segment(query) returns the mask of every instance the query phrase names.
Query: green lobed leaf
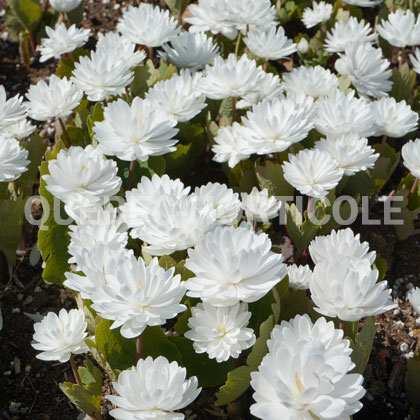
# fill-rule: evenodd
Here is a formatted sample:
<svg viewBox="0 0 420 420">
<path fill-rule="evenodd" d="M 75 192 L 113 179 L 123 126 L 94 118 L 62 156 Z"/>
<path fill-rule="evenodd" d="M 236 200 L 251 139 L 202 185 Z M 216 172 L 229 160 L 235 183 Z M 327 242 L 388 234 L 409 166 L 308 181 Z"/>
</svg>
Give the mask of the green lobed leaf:
<svg viewBox="0 0 420 420">
<path fill-rule="evenodd" d="M 285 180 L 283 170 L 281 164 L 276 162 L 267 160 L 263 164 L 258 161 L 255 163 L 256 175 L 260 188 L 262 189 L 266 188 L 271 196 L 293 196 L 294 192 L 294 188 Z"/>
<path fill-rule="evenodd" d="M 193 343 L 192 341 L 186 338 L 177 336 L 169 336 L 168 340 L 175 345 L 181 355 L 182 364 L 187 370 L 188 376 L 197 376 L 200 387 L 212 387 L 220 385 L 226 381 L 227 375 L 233 368 L 234 364 L 232 360 L 220 363 L 217 362 L 213 359 L 209 359 L 207 353 L 199 354 L 194 350 Z"/>
<path fill-rule="evenodd" d="M 28 32 L 35 32 L 40 24 L 43 15 L 42 8 L 41 4 L 39 0 L 6 0 L 12 14 Z"/>
<path fill-rule="evenodd" d="M 411 70 L 408 64 L 404 63 L 400 68 L 392 68 L 392 75 L 390 80 L 393 82 L 392 91 L 388 94 L 392 97 L 396 99 L 396 101 L 409 100 L 413 91 L 416 79 L 416 75 L 415 71 Z"/>
<path fill-rule="evenodd" d="M 149 58 L 143 66 L 137 66 L 134 70 L 134 78 L 132 83 L 130 86 L 130 92 L 133 97 L 137 96 L 143 98 L 145 94 L 160 78 L 160 72 L 154 68 L 153 62 Z"/>
<path fill-rule="evenodd" d="M 235 400 L 239 398 L 242 394 L 246 392 L 249 387 L 251 376 L 252 369 L 248 366 L 241 366 L 233 370 L 228 373 L 226 382 L 219 390 L 215 395 L 216 397 L 216 405 L 219 406 L 226 405 Z"/>
<path fill-rule="evenodd" d="M 80 57 L 89 56 L 90 52 L 82 47 L 77 49 L 71 53 L 72 58 L 64 58 L 60 59 L 56 71 L 56 75 L 60 78 L 66 78 L 70 79 L 73 71 L 75 67 L 75 62 L 78 62 Z"/>
<path fill-rule="evenodd" d="M 82 21 L 83 17 L 84 7 L 83 0 L 78 7 L 66 13 L 68 21 L 72 24 L 74 24 L 78 27 Z"/>
<path fill-rule="evenodd" d="M 135 339 L 127 339 L 121 336 L 119 329 L 112 329 L 110 328 L 113 322 L 108 320 L 102 319 L 98 324 L 95 331 L 95 339 L 97 347 L 101 352 L 106 362 L 114 369 L 123 370 L 135 365 L 136 363 L 136 344 Z"/>
<path fill-rule="evenodd" d="M 55 159 L 60 150 L 65 148 L 64 144 L 61 140 L 56 143 L 54 150 L 46 153 L 46 161 L 41 164 L 40 171 L 41 179 L 39 193 L 43 200 L 44 212 L 38 236 L 38 246 L 45 264 L 43 274 L 43 278 L 46 283 L 52 283 L 62 285 L 65 279 L 63 274 L 69 270 L 68 260 L 70 256 L 68 252 L 69 239 L 67 226 L 56 223 L 54 212 L 54 197 L 50 194 L 46 188 L 46 183 L 42 177 L 49 174 L 48 165 L 49 161 Z M 57 211 L 63 219 L 65 216 L 62 212 L 62 205 Z M 49 213 L 45 207 L 47 204 L 49 208 Z"/>
<path fill-rule="evenodd" d="M 316 225 L 308 218 L 307 211 L 304 212 L 305 218 L 303 222 L 302 216 L 295 204 L 291 204 L 286 206 L 286 228 L 289 235 L 296 249 L 296 255 L 300 256 L 301 254 L 317 234 L 321 228 L 321 225 Z M 319 215 L 315 215 L 320 219 Z"/>
<path fill-rule="evenodd" d="M 387 270 L 387 261 L 383 258 L 381 256 L 378 252 L 375 261 L 373 265 L 373 268 L 377 269 L 379 273 L 378 278 L 378 282 L 383 280 L 385 277 Z"/>
<path fill-rule="evenodd" d="M 101 399 L 101 395 L 96 395 L 92 392 L 86 389 L 79 385 L 69 382 L 59 383 L 59 386 L 62 391 L 78 409 L 84 413 L 91 414 L 96 412 L 100 412 Z"/>
<path fill-rule="evenodd" d="M 400 153 L 398 153 L 386 143 L 383 155 L 377 160 L 375 165 L 373 169 L 368 169 L 366 172 L 370 178 L 373 182 L 375 186 L 372 194 L 378 194 L 390 178 L 393 173 L 398 165 L 400 158 Z M 381 147 L 379 144 L 373 146 L 376 152 L 379 152 Z"/>
<path fill-rule="evenodd" d="M 351 357 L 352 360 L 356 365 L 352 372 L 352 373 L 356 373 L 363 374 L 368 362 L 371 352 L 373 345 L 373 341 L 376 333 L 377 327 L 375 323 L 374 317 L 368 317 L 365 322 L 360 332 L 356 334 L 355 340 L 354 341 L 350 339 L 350 345 L 353 350 Z"/>
<path fill-rule="evenodd" d="M 9 261 L 14 264 L 16 260 L 16 251 L 19 245 L 21 236 L 24 219 L 24 213 L 25 201 L 22 193 L 15 199 L 11 198 L 7 200 L 0 201 L 0 248 L 6 256 Z"/>
<path fill-rule="evenodd" d="M 405 391 L 408 399 L 414 407 L 418 408 L 420 405 L 419 394 L 420 396 L 420 354 L 416 354 L 416 355 L 408 360 L 407 367 L 407 372 L 405 376 Z"/>
<path fill-rule="evenodd" d="M 145 358 L 149 356 L 155 358 L 159 356 L 163 356 L 167 358 L 170 362 L 177 361 L 181 366 L 183 361 L 182 354 L 174 343 L 166 336 L 161 327 L 157 326 L 155 327 L 147 327 L 143 333 L 143 339 L 142 358 Z"/>
<path fill-rule="evenodd" d="M 22 189 L 25 196 L 32 195 L 33 189 L 34 184 L 37 178 L 39 167 L 40 164 L 47 148 L 47 141 L 43 139 L 36 133 L 30 138 L 29 142 L 23 144 L 23 148 L 28 149 L 28 160 L 31 162 L 28 166 L 28 170 L 22 174 L 22 175 L 16 182 L 17 187 Z"/>
<path fill-rule="evenodd" d="M 85 359 L 85 367 L 82 366 L 78 367 L 78 371 L 81 381 L 86 389 L 94 394 L 94 395 L 101 396 L 102 385 L 103 381 L 103 377 L 101 371 L 95 366 L 93 364 L 89 359 Z"/>
</svg>

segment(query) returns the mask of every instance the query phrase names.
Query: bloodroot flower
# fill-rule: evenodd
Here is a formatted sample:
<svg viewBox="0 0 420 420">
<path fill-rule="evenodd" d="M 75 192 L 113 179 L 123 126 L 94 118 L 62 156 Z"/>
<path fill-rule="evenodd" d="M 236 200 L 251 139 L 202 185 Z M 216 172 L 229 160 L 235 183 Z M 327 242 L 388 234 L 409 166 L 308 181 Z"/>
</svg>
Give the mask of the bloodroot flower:
<svg viewBox="0 0 420 420">
<path fill-rule="evenodd" d="M 10 182 L 19 178 L 23 172 L 28 170 L 27 166 L 29 165 L 28 154 L 27 150 L 22 149 L 18 141 L 14 139 L 4 137 L 0 135 L 0 182 Z"/>
<path fill-rule="evenodd" d="M 296 155 L 289 154 L 289 162 L 285 162 L 282 166 L 286 181 L 300 192 L 310 197 L 320 198 L 326 196 L 328 192 L 336 187 L 342 178 L 344 173 L 338 166 L 337 161 L 332 158 L 328 153 L 315 149 L 310 150 L 306 149 L 300 152 Z"/>
<path fill-rule="evenodd" d="M 362 375 L 349 373 L 355 366 L 350 357 L 352 352 L 349 341 L 343 338 L 343 331 L 334 328 L 334 322 L 327 322 L 324 318 L 320 318 L 313 324 L 308 315 L 298 315 L 288 322 L 282 321 L 281 325 L 275 326 L 267 343 L 270 351 L 263 359 L 258 371 L 251 373 L 251 385 L 255 392 L 252 396 L 256 402 L 251 406 L 251 413 L 258 418 L 265 420 L 308 420 L 312 419 L 325 420 L 347 420 L 363 407 L 359 400 L 365 395 Z"/>
<path fill-rule="evenodd" d="M 112 384 L 119 396 L 111 395 L 106 398 L 119 408 L 111 410 L 110 414 L 115 418 L 121 420 L 181 420 L 185 418 L 184 414 L 173 412 L 184 408 L 193 402 L 202 390 L 198 386 L 198 379 L 194 376 L 186 380 L 186 369 L 181 367 L 175 362 L 170 363 L 165 357 L 160 356 L 154 360 L 150 356 L 145 359 L 140 359 L 135 366 L 120 373 L 117 381 Z"/>
<path fill-rule="evenodd" d="M 26 111 L 27 113 L 26 105 L 22 104 L 23 97 L 17 95 L 7 100 L 6 92 L 4 86 L 0 85 L 0 130 L 4 130 L 3 129 L 17 123 L 22 120 L 26 118 Z"/>
<path fill-rule="evenodd" d="M 417 15 L 417 20 L 415 14 L 409 10 L 396 9 L 396 11 L 389 14 L 386 20 L 383 21 L 375 27 L 380 36 L 386 40 L 392 45 L 396 47 L 404 48 L 407 46 L 411 46 L 420 44 L 420 20 Z"/>
<path fill-rule="evenodd" d="M 199 303 L 196 307 L 192 308 L 192 316 L 188 321 L 188 326 L 192 329 L 184 334 L 185 336 L 194 342 L 193 346 L 197 353 L 202 353 L 207 352 L 210 359 L 216 359 L 219 363 L 227 360 L 231 357 L 238 358 L 242 351 L 252 346 L 255 342 L 256 338 L 252 329 L 246 328 L 252 313 L 247 311 L 248 307 L 247 303 L 238 303 L 232 306 L 219 307 L 215 307 L 207 303 Z"/>
<path fill-rule="evenodd" d="M 78 7 L 81 4 L 82 0 L 50 0 L 50 4 L 53 9 L 59 12 L 66 13 L 71 11 Z"/>
<path fill-rule="evenodd" d="M 410 106 L 404 101 L 397 102 L 393 97 L 386 97 L 371 103 L 372 111 L 375 117 L 376 123 L 376 131 L 375 135 L 378 136 L 386 135 L 390 137 L 397 138 L 405 136 L 408 133 L 417 129 L 418 117 L 419 119 L 417 112 L 414 112 Z"/>
<path fill-rule="evenodd" d="M 28 100 L 28 115 L 35 120 L 42 121 L 46 121 L 55 118 L 67 118 L 79 104 L 83 96 L 83 92 L 76 87 L 71 81 L 66 78 L 60 79 L 54 74 L 50 77 L 48 85 L 44 80 L 40 80 L 36 85 L 31 85 L 26 96 Z"/>
<path fill-rule="evenodd" d="M 261 154 L 281 152 L 284 151 L 292 145 L 306 138 L 312 127 L 312 123 L 306 117 L 305 110 L 297 105 L 291 99 L 275 99 L 271 101 L 265 100 L 258 104 L 253 106 L 252 111 L 248 111 L 246 116 L 242 120 L 245 126 L 249 131 L 249 136 L 248 141 L 256 153 Z"/>
<path fill-rule="evenodd" d="M 244 227 L 218 227 L 213 231 L 204 235 L 194 249 L 187 250 L 189 257 L 186 261 L 186 267 L 197 276 L 186 281 L 187 295 L 191 297 L 197 297 L 216 306 L 234 305 L 239 301 L 254 302 L 260 299 L 287 275 L 287 268 L 283 261 L 283 255 L 271 252 L 271 239 L 264 233 L 256 233 Z"/>
<path fill-rule="evenodd" d="M 369 251 L 369 242 L 360 242 L 360 234 L 355 235 L 351 228 L 347 228 L 336 231 L 335 229 L 329 235 L 316 237 L 309 245 L 309 249 L 310 255 L 314 263 L 317 264 L 323 261 L 332 261 L 341 257 L 349 257 L 360 260 L 368 259 L 369 265 L 373 264 L 376 258 L 376 251 Z"/>
<path fill-rule="evenodd" d="M 151 47 L 158 47 L 176 37 L 180 30 L 177 26 L 177 22 L 174 18 L 170 16 L 169 11 L 164 11 L 157 6 L 153 6 L 142 2 L 139 7 L 129 7 L 124 13 L 118 24 L 118 31 L 124 36 L 134 43 Z"/>
<path fill-rule="evenodd" d="M 41 54 L 40 62 L 44 62 L 52 58 L 60 58 L 63 54 L 72 52 L 86 43 L 90 34 L 90 29 L 80 29 L 76 28 L 76 25 L 71 25 L 68 29 L 64 23 L 56 25 L 54 29 L 47 26 L 45 30 L 48 36 L 47 38 L 41 38 L 41 45 L 39 49 Z"/>
<path fill-rule="evenodd" d="M 190 120 L 200 113 L 207 105 L 205 95 L 198 90 L 202 77 L 200 73 L 193 75 L 187 70 L 181 70 L 180 75 L 174 75 L 171 79 L 158 82 L 146 93 L 146 99 L 149 100 L 156 109 L 165 111 L 179 122 L 185 122 Z"/>
<path fill-rule="evenodd" d="M 366 317 L 380 314 L 393 309 L 397 306 L 389 298 L 392 289 L 387 289 L 387 281 L 377 282 L 379 273 L 376 269 L 372 270 L 368 260 L 353 259 L 348 257 L 342 257 L 331 261 L 323 261 L 315 265 L 310 285 L 311 297 L 316 306 L 315 310 L 323 315 L 331 317 L 337 317 L 341 320 L 354 322 Z"/>
<path fill-rule="evenodd" d="M 119 268 L 115 276 L 108 277 L 106 283 L 99 287 L 97 291 L 92 297 L 93 303 L 92 307 L 102 318 L 113 320 L 112 329 L 121 327 L 121 336 L 128 338 L 134 338 L 142 334 L 146 326 L 155 326 L 165 324 L 166 320 L 173 318 L 179 313 L 187 309 L 185 305 L 179 304 L 185 293 L 185 288 L 180 275 L 174 276 L 175 267 L 166 271 L 160 266 L 157 258 L 153 259 L 147 267 L 142 257 L 138 259 L 133 255 L 128 255 L 125 261 Z"/>
<path fill-rule="evenodd" d="M 198 33 L 182 32 L 176 37 L 171 39 L 170 44 L 164 44 L 161 48 L 165 51 L 164 53 L 160 52 L 159 55 L 166 61 L 168 61 L 179 68 L 188 68 L 193 72 L 201 69 L 205 66 L 212 63 L 218 53 L 219 49 L 217 45 L 213 43 L 213 39 L 208 37 L 205 33 L 197 32 Z"/>
<path fill-rule="evenodd" d="M 76 205 L 79 207 L 89 207 L 99 203 L 104 204 L 109 201 L 109 197 L 117 194 L 120 189 L 122 183 L 121 179 L 117 176 L 117 166 L 115 161 L 111 160 L 105 160 L 104 155 L 98 149 L 94 149 L 90 144 L 84 149 L 80 147 L 70 147 L 69 151 L 61 150 L 58 154 L 56 160 L 50 161 L 48 166 L 50 174 L 42 176 L 47 185 L 47 190 L 66 204 L 66 210 L 70 208 L 68 205 Z"/>
<path fill-rule="evenodd" d="M 302 265 L 298 266 L 295 264 L 288 266 L 289 287 L 295 289 L 300 290 L 304 290 L 309 289 L 309 286 L 312 275 L 312 271 L 308 265 Z"/>
<path fill-rule="evenodd" d="M 221 99 L 242 97 L 251 92 L 256 90 L 264 75 L 257 66 L 255 61 L 249 59 L 245 54 L 238 60 L 234 54 L 230 54 L 226 62 L 219 55 L 215 58 L 213 66 L 207 66 L 203 78 L 200 83 L 200 89 L 208 98 L 220 100 Z"/>
<path fill-rule="evenodd" d="M 411 304 L 417 313 L 420 314 L 420 288 L 416 287 L 411 290 L 410 291 L 408 294 L 408 298 Z"/>
<path fill-rule="evenodd" d="M 244 40 L 245 43 L 249 49 L 255 56 L 263 58 L 267 60 L 278 60 L 283 59 L 296 52 L 296 44 L 291 40 L 286 37 L 283 27 L 278 27 L 276 31 L 276 26 L 272 26 L 268 29 L 260 29 L 250 30 Z"/>
<path fill-rule="evenodd" d="M 174 145 L 178 142 L 173 137 L 179 132 L 175 127 L 178 121 L 163 109 L 157 109 L 150 100 L 135 97 L 131 106 L 125 101 L 120 99 L 109 104 L 104 111 L 104 121 L 95 123 L 93 130 L 95 134 L 95 138 L 99 144 L 99 148 L 105 155 L 116 156 L 121 160 L 130 161 L 137 159 L 145 162 L 150 156 L 156 156 L 165 154 L 175 150 Z"/>
<path fill-rule="evenodd" d="M 302 17 L 302 21 L 306 27 L 309 29 L 325 21 L 329 20 L 333 10 L 333 5 L 329 4 L 322 1 L 318 3 L 314 1 L 312 4 L 312 8 L 309 7 L 304 9 Z"/>
<path fill-rule="evenodd" d="M 412 174 L 415 178 L 420 179 L 420 138 L 415 140 L 411 140 L 403 146 L 402 151 L 403 162 L 406 167 Z"/>
<path fill-rule="evenodd" d="M 260 192 L 255 186 L 249 194 L 245 193 L 241 193 L 242 203 L 242 207 L 248 220 L 253 222 L 254 221 L 268 223 L 270 219 L 277 217 L 279 210 L 281 206 L 281 202 L 274 197 L 268 195 L 268 190 L 264 189 Z"/>
<path fill-rule="evenodd" d="M 343 169 L 345 177 L 354 175 L 358 172 L 373 168 L 379 156 L 371 146 L 369 146 L 367 138 L 360 137 L 356 134 L 350 134 L 337 137 L 330 136 L 315 143 L 315 147 L 319 150 L 327 153 L 337 162 L 338 168 Z"/>
<path fill-rule="evenodd" d="M 39 360 L 67 362 L 70 358 L 72 354 L 80 354 L 88 352 L 89 349 L 85 342 L 87 335 L 86 329 L 87 324 L 83 310 L 72 309 L 68 313 L 65 309 L 61 309 L 58 316 L 54 313 L 50 312 L 38 323 L 34 325 L 35 332 L 33 336 L 34 342 L 32 345 L 33 348 L 42 352 L 36 355 Z"/>
</svg>

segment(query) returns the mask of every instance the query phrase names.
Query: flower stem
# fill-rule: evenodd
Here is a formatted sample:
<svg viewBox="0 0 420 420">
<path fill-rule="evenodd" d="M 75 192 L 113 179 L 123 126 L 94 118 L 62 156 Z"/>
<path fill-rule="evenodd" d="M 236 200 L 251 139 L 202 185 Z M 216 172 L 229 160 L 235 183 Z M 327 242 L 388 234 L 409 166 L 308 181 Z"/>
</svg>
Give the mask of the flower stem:
<svg viewBox="0 0 420 420">
<path fill-rule="evenodd" d="M 78 372 L 77 366 L 76 366 L 73 355 L 71 355 L 70 358 L 70 363 L 72 368 L 73 374 L 75 378 L 76 382 L 79 386 L 82 386 L 82 384 L 79 373 Z"/>
<path fill-rule="evenodd" d="M 141 333 L 141 335 L 137 337 L 136 346 L 136 361 L 140 360 L 142 355 L 143 340 L 143 336 Z"/>
<path fill-rule="evenodd" d="M 239 53 L 239 49 L 241 41 L 242 35 L 242 34 L 239 30 L 239 32 L 236 43 L 235 50 L 235 56 L 238 57 Z"/>
<path fill-rule="evenodd" d="M 58 120 L 61 127 L 64 138 L 64 141 L 67 148 L 69 148 L 71 145 L 71 141 L 65 126 L 63 119 L 60 117 L 59 116 Z"/>
<path fill-rule="evenodd" d="M 384 135 L 382 139 L 380 150 L 380 157 L 382 157 L 385 149 L 385 147 L 387 140 L 387 135 Z"/>
<path fill-rule="evenodd" d="M 234 97 L 232 97 L 232 122 L 236 122 L 237 118 L 237 113 L 236 102 L 236 98 Z"/>
<path fill-rule="evenodd" d="M 257 220 L 254 220 L 253 225 L 254 231 L 257 231 Z"/>
<path fill-rule="evenodd" d="M 127 102 L 130 103 L 131 101 L 130 95 L 129 92 L 127 85 L 125 88 L 125 93 Z"/>
<path fill-rule="evenodd" d="M 410 191 L 409 196 L 410 197 L 415 193 L 418 187 L 419 183 L 419 180 L 420 179 L 416 178 Z"/>
<path fill-rule="evenodd" d="M 313 199 L 313 197 L 308 196 L 307 211 L 309 214 L 312 210 L 313 211 L 312 205 Z"/>
<path fill-rule="evenodd" d="M 243 178 L 245 174 L 245 170 L 244 165 L 242 159 L 239 163 L 241 175 Z"/>
<path fill-rule="evenodd" d="M 149 59 L 152 60 L 153 60 L 153 47 L 149 47 Z"/>
<path fill-rule="evenodd" d="M 268 61 L 269 60 L 266 60 L 263 65 L 263 70 L 266 72 L 267 71 Z"/>
<path fill-rule="evenodd" d="M 133 160 L 130 164 L 129 173 L 128 179 L 127 180 L 127 184 L 129 188 L 131 186 L 131 182 L 133 177 L 136 165 L 137 160 Z"/>
<path fill-rule="evenodd" d="M 401 51 L 401 56 L 399 64 L 399 68 L 403 67 L 402 66 L 405 62 L 405 48 L 402 48 Z"/>
</svg>

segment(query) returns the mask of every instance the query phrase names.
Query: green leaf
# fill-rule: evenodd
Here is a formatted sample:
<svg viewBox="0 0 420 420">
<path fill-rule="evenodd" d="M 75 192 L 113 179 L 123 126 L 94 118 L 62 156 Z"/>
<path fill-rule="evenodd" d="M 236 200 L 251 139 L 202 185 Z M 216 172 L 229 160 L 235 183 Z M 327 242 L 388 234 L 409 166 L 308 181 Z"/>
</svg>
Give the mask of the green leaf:
<svg viewBox="0 0 420 420">
<path fill-rule="evenodd" d="M 232 170 L 228 169 L 229 171 L 228 173 L 230 185 L 233 189 L 243 192 L 250 193 L 252 189 L 258 185 L 258 181 L 256 176 L 254 164 L 249 160 L 244 160 L 246 161 L 242 161 L 242 166 L 244 170 L 244 175 L 242 175 L 241 164 L 237 164 Z"/>
<path fill-rule="evenodd" d="M 262 189 L 266 188 L 271 196 L 293 196 L 294 192 L 294 188 L 285 180 L 283 170 L 281 164 L 276 162 L 267 160 L 262 164 L 257 161 L 255 165 L 256 169 L 256 175 L 260 188 Z"/>
<path fill-rule="evenodd" d="M 185 261 L 183 260 L 181 260 L 177 265 L 176 267 L 175 274 L 180 274 L 181 276 L 181 280 L 184 281 L 185 281 L 195 276 L 194 273 L 189 270 L 185 267 Z"/>
<path fill-rule="evenodd" d="M 415 71 L 411 70 L 408 64 L 404 63 L 400 68 L 393 68 L 392 73 L 391 80 L 393 83 L 392 89 L 390 93 L 390 96 L 395 98 L 397 101 L 408 100 L 411 96 L 415 83 L 416 79 L 416 75 Z"/>
<path fill-rule="evenodd" d="M 142 358 L 145 358 L 149 356 L 155 358 L 159 356 L 163 356 L 167 358 L 170 362 L 175 361 L 182 365 L 182 356 L 179 350 L 175 344 L 171 342 L 169 338 L 164 333 L 161 327 L 157 326 L 155 327 L 147 327 L 143 333 L 143 339 Z"/>
<path fill-rule="evenodd" d="M 181 356 L 182 364 L 187 370 L 188 376 L 197 376 L 200 387 L 212 387 L 217 386 L 225 382 L 229 371 L 233 370 L 234 364 L 232 360 L 226 362 L 218 363 L 213 359 L 209 359 L 207 353 L 201 354 L 195 352 L 192 341 L 183 337 L 173 336 L 169 336 L 168 340 L 175 344 Z"/>
<path fill-rule="evenodd" d="M 195 142 L 184 145 L 185 144 L 177 144 L 177 150 L 165 155 L 166 165 L 168 175 L 172 178 L 182 177 L 188 174 L 192 170 L 195 165 L 196 161 L 199 151 L 197 148 L 197 144 Z"/>
<path fill-rule="evenodd" d="M 14 265 L 16 258 L 16 251 L 19 245 L 21 236 L 24 219 L 24 213 L 25 201 L 23 195 L 20 195 L 15 199 L 4 200 L 0 202 L 0 248 L 6 256 L 9 261 Z"/>
<path fill-rule="evenodd" d="M 101 399 L 101 395 L 96 395 L 92 392 L 86 389 L 79 385 L 69 382 L 59 383 L 59 386 L 62 391 L 78 409 L 84 413 L 91 414 L 96 412 L 100 412 Z"/>
<path fill-rule="evenodd" d="M 84 7 L 83 0 L 78 7 L 66 13 L 68 19 L 71 24 L 76 24 L 74 25 L 79 26 L 82 21 L 83 17 Z"/>
<path fill-rule="evenodd" d="M 53 151 L 46 154 L 46 161 L 41 164 L 40 171 L 41 178 L 40 185 L 40 193 L 43 202 L 44 212 L 38 236 L 38 246 L 45 264 L 43 275 L 44 282 L 62 285 L 65 279 L 63 274 L 69 270 L 68 260 L 70 256 L 68 253 L 68 247 L 70 240 L 68 234 L 68 230 L 66 225 L 57 224 L 54 212 L 58 213 L 63 219 L 65 216 L 62 212 L 62 206 L 54 211 L 56 201 L 52 195 L 46 190 L 46 182 L 42 179 L 43 175 L 49 174 L 48 165 L 49 161 L 55 159 L 60 150 L 65 148 L 61 139 L 56 145 Z"/>
<path fill-rule="evenodd" d="M 356 334 L 355 341 L 350 339 L 350 345 L 353 350 L 351 357 L 356 366 L 351 373 L 356 373 L 363 374 L 368 362 L 371 352 L 373 345 L 374 338 L 376 333 L 377 327 L 375 323 L 374 317 L 368 317 L 360 332 Z"/>
<path fill-rule="evenodd" d="M 137 66 L 134 70 L 134 78 L 130 88 L 131 95 L 134 97 L 138 96 L 144 98 L 145 93 L 160 79 L 160 72 L 154 68 L 153 62 L 149 60 L 142 66 Z"/>
<path fill-rule="evenodd" d="M 165 0 L 165 2 L 173 15 L 177 17 L 183 14 L 189 4 L 191 0 Z"/>
<path fill-rule="evenodd" d="M 159 265 L 166 270 L 170 270 L 169 269 L 177 266 L 177 262 L 171 257 L 168 255 L 163 255 L 163 256 L 159 258 Z"/>
<path fill-rule="evenodd" d="M 253 371 L 258 369 L 258 367 L 261 363 L 263 357 L 267 354 L 268 350 L 267 342 L 270 336 L 275 324 L 274 315 L 270 315 L 270 317 L 263 322 L 260 327 L 259 336 L 256 341 L 253 347 L 251 352 L 247 358 L 247 364 Z"/>
<path fill-rule="evenodd" d="M 36 32 L 37 29 L 42 19 L 42 8 L 41 4 L 39 0 L 7 0 L 7 3 L 10 8 L 10 11 L 14 16 L 27 31 L 32 33 Z"/>
<path fill-rule="evenodd" d="M 104 119 L 104 111 L 100 103 L 96 103 L 91 114 L 87 117 L 87 125 L 89 134 L 92 139 L 94 135 L 93 131 L 93 128 L 96 122 L 102 122 Z"/>
<path fill-rule="evenodd" d="M 405 391 L 408 399 L 414 407 L 418 408 L 420 405 L 419 394 L 420 396 L 420 354 L 416 354 L 414 357 L 409 359 L 407 365 L 407 372 L 405 376 Z"/>
<path fill-rule="evenodd" d="M 181 314 L 178 318 L 178 320 L 175 325 L 174 328 L 177 334 L 182 335 L 183 335 L 190 329 L 188 326 L 188 321 L 191 316 L 192 316 L 191 309 L 189 308 Z"/>
<path fill-rule="evenodd" d="M 20 38 L 20 34 L 25 31 L 25 27 L 24 26 L 16 16 L 8 5 L 5 10 L 6 13 L 4 18 L 5 20 L 6 27 L 9 32 L 11 39 L 16 42 L 19 42 Z"/>
<path fill-rule="evenodd" d="M 78 62 L 80 57 L 89 56 L 89 51 L 83 48 L 79 48 L 71 53 L 72 58 L 64 58 L 60 59 L 56 71 L 56 75 L 60 78 L 66 78 L 70 79 L 73 71 L 75 67 L 75 62 Z"/>
<path fill-rule="evenodd" d="M 315 225 L 308 217 L 307 211 L 304 212 L 305 218 L 303 222 L 302 216 L 295 204 L 291 204 L 286 206 L 286 227 L 288 234 L 292 240 L 293 243 L 296 248 L 296 255 L 300 256 L 305 249 L 316 235 L 320 229 L 322 225 Z M 321 219 L 317 213 L 316 217 Z"/>
<path fill-rule="evenodd" d="M 377 160 L 375 165 L 373 169 L 368 169 L 366 172 L 371 179 L 374 183 L 375 187 L 374 186 L 373 194 L 378 194 L 379 192 L 388 181 L 398 165 L 400 158 L 400 153 L 398 153 L 386 143 L 383 155 Z M 373 146 L 376 152 L 379 152 L 381 147 L 379 144 Z"/>
<path fill-rule="evenodd" d="M 46 150 L 47 146 L 47 141 L 41 138 L 38 134 L 34 134 L 30 139 L 28 143 L 24 143 L 23 146 L 28 152 L 28 159 L 30 162 L 28 169 L 16 182 L 17 187 L 22 189 L 25 195 L 25 196 L 32 195 L 33 189 L 34 184 L 37 178 L 39 167 Z"/>
<path fill-rule="evenodd" d="M 378 252 L 373 266 L 373 267 L 378 270 L 379 273 L 378 278 L 378 282 L 383 280 L 385 277 L 387 270 L 387 261 L 383 258 L 381 256 Z"/>
<path fill-rule="evenodd" d="M 162 61 L 158 69 L 159 73 L 159 81 L 163 80 L 167 80 L 171 79 L 173 75 L 177 72 L 177 68 L 174 65 L 170 64 L 169 65 L 163 62 Z"/>
<path fill-rule="evenodd" d="M 96 327 L 95 336 L 95 340 L 98 348 L 101 352 L 104 358 L 110 365 L 114 369 L 123 370 L 135 365 L 136 363 L 136 344 L 135 339 L 127 339 L 121 336 L 119 329 L 112 329 L 110 328 L 113 322 L 108 320 L 102 319 Z"/>
<path fill-rule="evenodd" d="M 252 369 L 248 366 L 241 366 L 233 370 L 228 373 L 226 382 L 219 390 L 215 395 L 217 399 L 215 404 L 218 406 L 226 405 L 235 400 L 239 398 L 249 387 L 250 382 L 251 378 L 250 376 Z"/>
<path fill-rule="evenodd" d="M 84 386 L 84 388 L 93 393 L 94 395 L 101 396 L 102 387 L 103 379 L 101 371 L 95 366 L 93 364 L 89 359 L 85 359 L 85 367 L 78 367 L 78 372 L 81 380 Z"/>
<path fill-rule="evenodd" d="M 357 195 L 364 196 L 370 196 L 373 194 L 375 187 L 375 183 L 368 175 L 365 171 L 361 171 L 348 178 L 347 185 L 346 183 L 345 189 L 349 194 L 353 196 Z"/>
<path fill-rule="evenodd" d="M 420 186 L 413 190 L 415 178 L 410 174 L 401 180 L 397 190 L 395 197 L 403 197 L 402 201 L 394 201 L 392 208 L 395 209 L 399 208 L 401 212 L 393 214 L 392 220 L 399 221 L 400 224 L 396 224 L 394 225 L 397 235 L 400 240 L 405 240 L 414 233 L 414 220 L 420 212 Z"/>
</svg>

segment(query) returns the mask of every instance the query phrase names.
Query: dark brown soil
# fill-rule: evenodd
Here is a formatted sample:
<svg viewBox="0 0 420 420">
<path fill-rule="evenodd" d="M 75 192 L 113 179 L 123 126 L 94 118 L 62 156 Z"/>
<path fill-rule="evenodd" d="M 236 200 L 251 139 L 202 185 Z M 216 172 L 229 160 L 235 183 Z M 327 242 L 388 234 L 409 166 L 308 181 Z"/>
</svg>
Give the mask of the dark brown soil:
<svg viewBox="0 0 420 420">
<path fill-rule="evenodd" d="M 32 268 L 26 255 L 17 263 L 10 281 L 4 261 L 0 261 L 0 298 L 4 321 L 3 329 L 0 333 L 0 370 L 3 391 L 0 395 L 0 419 L 68 420 L 77 418 L 78 413 L 58 388 L 58 383 L 73 379 L 69 365 L 43 362 L 35 358 L 36 353 L 30 345 L 33 332 L 33 320 L 25 314 L 39 313 L 43 315 L 50 311 L 58 312 L 62 307 L 68 308 L 76 306 L 70 294 L 55 286 L 45 284 L 41 277 L 42 272 L 40 264 Z M 393 289 L 393 297 L 398 299 L 399 309 L 377 317 L 378 331 L 373 350 L 365 375 L 365 385 L 368 392 L 363 401 L 364 407 L 360 413 L 354 416 L 354 420 L 404 420 L 409 413 L 412 419 L 420 418 L 419 414 L 411 407 L 404 394 L 404 379 L 408 354 L 419 352 L 420 346 L 418 316 L 405 300 L 407 290 L 412 286 L 420 286 L 420 233 L 403 242 L 398 241 L 392 228 L 380 226 L 360 229 L 363 239 L 370 241 L 371 248 L 379 252 L 388 262 L 388 270 L 386 278 Z M 29 68 L 20 63 L 18 46 L 9 40 L 0 39 L 0 83 L 5 86 L 9 96 L 18 93 L 25 93 L 30 84 L 46 77 L 54 71 L 55 65 L 51 63 L 40 65 L 36 57 Z M 107 3 L 86 0 L 83 26 L 91 28 L 93 32 L 114 30 L 122 8 L 129 4 L 137 4 L 137 0 L 125 1 L 112 0 Z M 192 408 L 200 420 L 227 418 L 227 412 L 212 405 L 212 395 L 206 390 Z M 230 409 L 241 413 L 237 419 L 251 418 L 238 406 Z M 0 17 L 0 34 L 6 30 Z M 0 0 L 0 11 L 5 6 L 5 0 Z M 190 181 L 197 183 L 194 175 Z M 187 417 L 193 411 L 187 410 Z M 206 179 L 210 172 L 203 175 Z M 157 0 L 153 3 L 165 3 Z"/>
</svg>

